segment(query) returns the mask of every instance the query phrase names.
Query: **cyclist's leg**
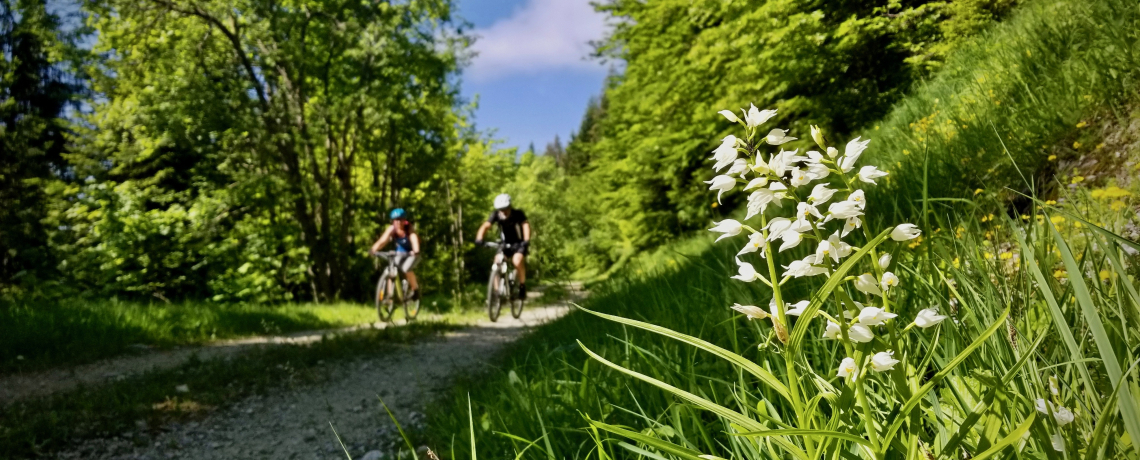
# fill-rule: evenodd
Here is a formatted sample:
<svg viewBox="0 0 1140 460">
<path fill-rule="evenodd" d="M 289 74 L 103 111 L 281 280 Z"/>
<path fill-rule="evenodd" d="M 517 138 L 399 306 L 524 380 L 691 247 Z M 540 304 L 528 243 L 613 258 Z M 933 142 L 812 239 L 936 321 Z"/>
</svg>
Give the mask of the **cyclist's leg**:
<svg viewBox="0 0 1140 460">
<path fill-rule="evenodd" d="M 519 288 L 519 294 L 522 299 L 525 299 L 527 295 L 527 291 L 525 282 L 526 280 L 526 274 L 525 253 L 522 251 L 517 251 L 512 256 L 512 263 L 516 269 L 516 278 Z"/>
<path fill-rule="evenodd" d="M 399 267 L 408 281 L 409 288 L 412 293 L 411 298 L 418 299 L 419 293 L 419 289 L 417 279 L 414 272 L 415 267 L 419 261 L 419 257 L 412 254 L 406 254 Z"/>
</svg>

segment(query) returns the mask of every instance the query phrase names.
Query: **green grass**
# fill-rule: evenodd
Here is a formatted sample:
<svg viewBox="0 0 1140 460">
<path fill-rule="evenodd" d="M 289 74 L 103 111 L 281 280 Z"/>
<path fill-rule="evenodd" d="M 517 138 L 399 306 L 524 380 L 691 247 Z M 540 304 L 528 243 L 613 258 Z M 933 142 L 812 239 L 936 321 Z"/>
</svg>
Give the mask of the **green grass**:
<svg viewBox="0 0 1140 460">
<path fill-rule="evenodd" d="M 308 345 L 284 345 L 256 350 L 228 360 L 205 361 L 195 360 L 173 369 L 152 372 L 96 388 L 82 388 L 45 398 L 8 405 L 0 413 L 0 458 L 27 458 L 48 454 L 78 439 L 116 434 L 134 429 L 137 421 L 143 420 L 153 429 L 166 423 L 202 416 L 218 407 L 253 394 L 284 386 L 296 387 L 318 383 L 328 378 L 328 365 L 336 361 L 391 351 L 396 344 L 409 343 L 427 336 L 439 334 L 458 327 L 449 323 L 422 321 L 405 326 L 364 330 L 327 339 Z M 176 385 L 187 385 L 191 391 L 183 394 L 175 391 Z"/>
<path fill-rule="evenodd" d="M 147 304 L 101 300 L 77 300 L 58 303 L 20 304 L 0 307 L 0 372 L 33 370 L 53 365 L 87 362 L 132 351 L 140 345 L 163 347 L 258 335 L 281 334 L 309 330 L 347 326 L 377 321 L 374 308 L 356 304 L 262 306 L 258 305 L 231 305 L 201 302 L 171 304 L 157 303 Z"/>
</svg>

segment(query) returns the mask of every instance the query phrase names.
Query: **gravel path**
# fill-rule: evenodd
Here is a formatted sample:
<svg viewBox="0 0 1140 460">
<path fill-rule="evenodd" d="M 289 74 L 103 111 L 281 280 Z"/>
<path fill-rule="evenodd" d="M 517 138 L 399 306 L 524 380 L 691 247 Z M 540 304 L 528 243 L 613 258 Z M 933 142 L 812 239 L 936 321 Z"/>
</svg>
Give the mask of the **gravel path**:
<svg viewBox="0 0 1140 460">
<path fill-rule="evenodd" d="M 450 333 L 441 338 L 408 345 L 397 351 L 330 365 L 332 378 L 320 385 L 278 391 L 240 401 L 199 421 L 162 427 L 158 435 L 146 434 L 146 427 L 111 438 L 88 440 L 58 454 L 57 458 L 72 459 L 342 459 L 346 458 L 330 427 L 330 421 L 354 458 L 376 460 L 402 442 L 377 397 L 382 397 L 405 428 L 423 424 L 423 409 L 436 393 L 446 388 L 452 375 L 475 370 L 504 345 L 519 337 L 535 325 L 558 318 L 570 310 L 568 303 L 542 307 L 528 307 L 519 321 L 506 314 L 495 324 L 485 321 L 466 329 Z"/>
</svg>

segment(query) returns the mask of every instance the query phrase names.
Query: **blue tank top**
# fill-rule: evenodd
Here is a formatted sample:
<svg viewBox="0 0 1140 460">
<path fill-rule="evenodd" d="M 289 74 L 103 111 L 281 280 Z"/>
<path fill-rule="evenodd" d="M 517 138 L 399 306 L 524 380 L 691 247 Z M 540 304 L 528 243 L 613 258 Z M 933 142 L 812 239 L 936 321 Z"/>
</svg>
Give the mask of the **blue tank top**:
<svg viewBox="0 0 1140 460">
<path fill-rule="evenodd" d="M 397 236 L 394 228 L 393 231 L 393 241 L 395 245 L 397 253 L 405 253 L 412 252 L 412 245 L 410 239 L 411 232 L 407 231 L 410 224 L 405 224 L 404 235 L 403 237 Z"/>
</svg>

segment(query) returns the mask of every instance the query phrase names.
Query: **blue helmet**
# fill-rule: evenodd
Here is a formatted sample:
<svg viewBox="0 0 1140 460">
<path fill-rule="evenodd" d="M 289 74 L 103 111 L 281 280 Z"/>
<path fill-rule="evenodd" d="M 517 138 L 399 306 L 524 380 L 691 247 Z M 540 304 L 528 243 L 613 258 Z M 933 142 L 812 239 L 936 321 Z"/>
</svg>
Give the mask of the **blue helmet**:
<svg viewBox="0 0 1140 460">
<path fill-rule="evenodd" d="M 394 208 L 390 213 L 390 219 L 393 220 L 399 219 L 406 218 L 408 214 L 403 208 Z"/>
</svg>

